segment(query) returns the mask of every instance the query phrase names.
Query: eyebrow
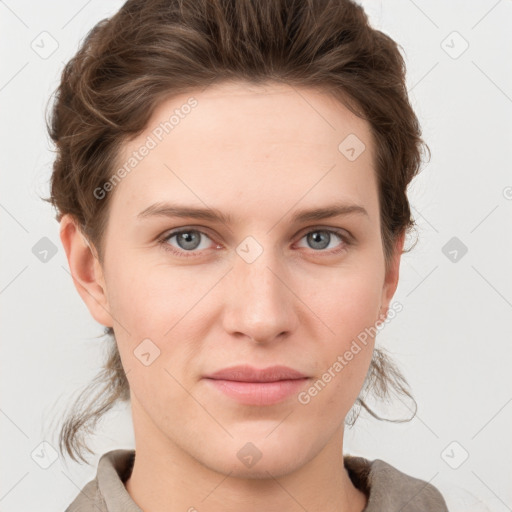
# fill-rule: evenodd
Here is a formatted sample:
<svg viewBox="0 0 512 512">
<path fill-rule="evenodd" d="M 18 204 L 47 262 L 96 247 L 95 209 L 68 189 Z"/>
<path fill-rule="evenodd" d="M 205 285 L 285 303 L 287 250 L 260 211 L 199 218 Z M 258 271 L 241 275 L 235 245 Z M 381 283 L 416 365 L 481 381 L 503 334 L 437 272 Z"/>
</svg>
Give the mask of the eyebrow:
<svg viewBox="0 0 512 512">
<path fill-rule="evenodd" d="M 136 218 L 143 219 L 150 217 L 168 217 L 191 218 L 223 223 L 228 224 L 233 223 L 233 216 L 222 212 L 214 208 L 201 208 L 186 206 L 181 206 L 163 202 L 159 202 L 151 205 L 138 214 Z M 345 203 L 335 203 L 324 207 L 302 210 L 295 213 L 292 218 L 292 223 L 301 223 L 310 221 L 314 221 L 341 216 L 357 214 L 369 217 L 367 210 L 361 205 Z"/>
</svg>

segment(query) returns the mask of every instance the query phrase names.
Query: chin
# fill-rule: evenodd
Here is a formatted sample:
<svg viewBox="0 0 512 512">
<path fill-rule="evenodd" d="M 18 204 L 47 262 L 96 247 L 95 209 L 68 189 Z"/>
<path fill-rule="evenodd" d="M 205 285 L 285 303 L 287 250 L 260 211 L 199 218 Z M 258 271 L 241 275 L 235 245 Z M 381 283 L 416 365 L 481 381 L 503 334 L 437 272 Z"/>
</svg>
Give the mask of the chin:
<svg viewBox="0 0 512 512">
<path fill-rule="evenodd" d="M 281 453 L 274 453 L 270 459 L 262 457 L 258 462 L 251 467 L 247 467 L 242 463 L 236 457 L 226 464 L 218 465 L 218 459 L 215 467 L 209 467 L 218 472 L 229 476 L 233 478 L 261 480 L 273 478 L 279 478 L 295 471 L 301 466 L 295 457 L 283 457 Z"/>
<path fill-rule="evenodd" d="M 265 479 L 282 477 L 295 471 L 307 462 L 314 455 L 312 447 L 302 444 L 289 436 L 286 442 L 286 436 L 281 436 L 271 439 L 272 435 L 265 439 L 265 435 L 260 438 L 254 437 L 237 437 L 222 446 L 217 444 L 217 449 L 200 458 L 202 464 L 217 472 L 237 478 L 250 479 Z"/>
</svg>

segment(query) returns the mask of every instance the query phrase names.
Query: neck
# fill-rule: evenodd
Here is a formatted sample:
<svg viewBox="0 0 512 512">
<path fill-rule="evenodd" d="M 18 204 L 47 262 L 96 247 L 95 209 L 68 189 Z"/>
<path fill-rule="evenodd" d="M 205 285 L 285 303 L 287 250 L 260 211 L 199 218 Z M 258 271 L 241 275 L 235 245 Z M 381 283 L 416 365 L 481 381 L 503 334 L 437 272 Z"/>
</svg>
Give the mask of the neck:
<svg viewBox="0 0 512 512">
<path fill-rule="evenodd" d="M 162 433 L 147 417 L 142 422 L 140 414 L 134 416 L 134 426 L 136 445 L 136 455 L 132 473 L 125 483 L 127 491 L 138 506 L 145 511 L 158 512 L 189 511 L 227 512 L 236 511 L 255 512 L 263 510 L 271 512 L 310 510 L 321 510 L 325 512 L 362 512 L 367 504 L 367 496 L 354 486 L 343 463 L 343 430 L 337 432 L 323 449 L 302 466 L 290 472 L 284 471 L 277 475 L 271 469 L 260 472 L 257 478 L 237 473 L 237 469 L 224 473 L 198 461 Z"/>
</svg>

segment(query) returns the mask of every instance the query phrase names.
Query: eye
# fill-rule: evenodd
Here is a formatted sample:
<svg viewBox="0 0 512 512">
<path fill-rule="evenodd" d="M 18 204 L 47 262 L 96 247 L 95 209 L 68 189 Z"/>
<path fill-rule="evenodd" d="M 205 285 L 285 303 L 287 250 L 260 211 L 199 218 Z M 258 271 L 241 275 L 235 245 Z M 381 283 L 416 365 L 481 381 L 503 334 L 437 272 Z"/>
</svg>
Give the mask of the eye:
<svg viewBox="0 0 512 512">
<path fill-rule="evenodd" d="M 158 240 L 159 244 L 167 251 L 180 257 L 193 257 L 200 256 L 200 252 L 209 248 L 208 243 L 203 243 L 203 238 L 212 241 L 210 237 L 204 232 L 196 229 L 186 228 L 168 233 Z M 347 249 L 351 242 L 349 235 L 342 231 L 324 228 L 316 228 L 306 233 L 301 239 L 305 239 L 312 249 L 316 252 L 331 254 L 337 254 Z M 337 238 L 342 243 L 334 248 L 330 247 Z M 174 238 L 177 246 L 170 243 Z M 216 248 L 222 248 L 218 244 Z"/>
<path fill-rule="evenodd" d="M 342 232 L 337 230 L 320 228 L 317 228 L 306 233 L 301 239 L 306 239 L 306 241 L 313 250 L 317 252 L 324 252 L 330 254 L 336 254 L 345 250 L 350 243 L 349 237 Z M 333 249 L 332 244 L 337 239 L 343 242 Z"/>
<path fill-rule="evenodd" d="M 169 251 L 174 254 L 185 257 L 191 257 L 196 256 L 195 251 L 198 251 L 209 248 L 206 246 L 201 247 L 201 236 L 210 239 L 204 232 L 194 229 L 182 229 L 170 233 L 164 236 L 159 242 L 165 250 Z M 169 242 L 174 238 L 176 238 L 176 243 L 178 244 L 178 248 L 173 247 Z"/>
</svg>

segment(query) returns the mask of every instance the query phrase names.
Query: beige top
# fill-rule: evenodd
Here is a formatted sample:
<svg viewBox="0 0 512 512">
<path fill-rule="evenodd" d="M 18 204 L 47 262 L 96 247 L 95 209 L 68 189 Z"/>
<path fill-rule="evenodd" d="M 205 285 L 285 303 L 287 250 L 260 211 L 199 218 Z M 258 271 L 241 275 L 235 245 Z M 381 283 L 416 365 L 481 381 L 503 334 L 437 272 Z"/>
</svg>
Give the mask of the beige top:
<svg viewBox="0 0 512 512">
<path fill-rule="evenodd" d="M 365 458 L 345 455 L 344 464 L 354 485 L 368 496 L 368 502 L 364 512 L 448 512 L 446 502 L 437 488 L 425 481 L 405 474 L 380 459 L 370 461 Z M 142 512 L 128 493 L 124 485 L 131 473 L 135 457 L 135 450 L 117 449 L 103 454 L 99 461 L 96 478 L 88 483 L 64 512 Z"/>
</svg>

